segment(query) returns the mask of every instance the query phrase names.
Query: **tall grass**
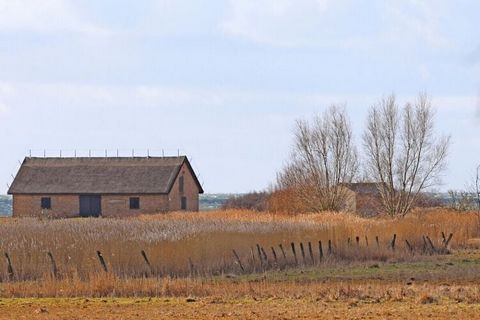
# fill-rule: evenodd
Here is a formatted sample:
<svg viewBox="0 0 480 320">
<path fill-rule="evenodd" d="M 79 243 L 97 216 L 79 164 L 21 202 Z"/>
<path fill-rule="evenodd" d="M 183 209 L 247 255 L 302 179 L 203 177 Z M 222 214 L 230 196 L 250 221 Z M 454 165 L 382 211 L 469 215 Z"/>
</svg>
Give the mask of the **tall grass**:
<svg viewBox="0 0 480 320">
<path fill-rule="evenodd" d="M 46 252 L 52 252 L 60 278 L 90 279 L 103 272 L 96 254 L 97 249 L 104 255 L 109 273 L 126 278 L 146 275 L 165 276 L 211 275 L 241 271 L 231 249 L 236 250 L 246 272 L 262 270 L 267 267 L 280 268 L 295 264 L 290 246 L 290 242 L 295 242 L 299 264 L 304 264 L 298 242 L 304 243 L 307 264 L 311 264 L 307 243 L 312 242 L 315 264 L 320 264 L 318 242 L 322 241 L 325 254 L 323 263 L 335 263 L 356 260 L 369 260 L 410 259 L 414 258 L 405 245 L 406 238 L 416 249 L 424 246 L 422 236 L 429 236 L 437 247 L 441 245 L 441 232 L 455 234 L 450 245 L 453 249 L 464 247 L 468 239 L 480 236 L 478 218 L 474 213 L 459 213 L 443 210 L 432 210 L 418 211 L 402 219 L 396 220 L 385 218 L 367 219 L 348 214 L 338 213 L 305 214 L 293 216 L 234 210 L 203 213 L 179 213 L 152 215 L 119 219 L 86 219 L 40 220 L 32 218 L 17 219 L 7 218 L 0 220 L 0 252 L 9 254 L 14 272 L 13 277 L 9 276 L 6 259 L 0 259 L 0 281 L 33 280 L 49 277 L 52 271 L 52 264 Z M 257 243 L 264 248 L 268 261 L 260 262 L 256 247 Z M 394 233 L 397 237 L 395 251 L 388 248 Z M 328 240 L 332 241 L 333 255 L 326 257 Z M 288 257 L 284 261 L 278 244 L 283 246 Z M 144 250 L 151 264 L 150 268 L 140 253 Z M 278 256 L 277 264 L 273 258 L 272 246 Z M 377 236 L 379 240 L 379 246 L 375 240 Z M 355 242 L 359 236 L 359 245 Z"/>
</svg>

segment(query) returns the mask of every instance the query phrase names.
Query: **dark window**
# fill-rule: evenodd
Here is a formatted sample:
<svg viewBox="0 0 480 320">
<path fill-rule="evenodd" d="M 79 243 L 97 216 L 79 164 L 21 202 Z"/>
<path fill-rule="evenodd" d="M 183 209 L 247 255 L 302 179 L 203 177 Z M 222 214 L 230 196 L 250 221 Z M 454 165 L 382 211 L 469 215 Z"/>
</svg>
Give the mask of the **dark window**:
<svg viewBox="0 0 480 320">
<path fill-rule="evenodd" d="M 186 197 L 182 197 L 181 200 L 181 210 L 187 210 L 187 199 Z"/>
<path fill-rule="evenodd" d="M 131 197 L 130 200 L 130 209 L 140 209 L 140 198 L 138 197 Z"/>
<path fill-rule="evenodd" d="M 180 193 L 184 192 L 184 176 L 181 176 L 179 179 L 179 192 L 182 192 Z"/>
<path fill-rule="evenodd" d="M 51 198 L 49 197 L 42 197 L 41 200 L 41 209 L 51 209 Z"/>
</svg>

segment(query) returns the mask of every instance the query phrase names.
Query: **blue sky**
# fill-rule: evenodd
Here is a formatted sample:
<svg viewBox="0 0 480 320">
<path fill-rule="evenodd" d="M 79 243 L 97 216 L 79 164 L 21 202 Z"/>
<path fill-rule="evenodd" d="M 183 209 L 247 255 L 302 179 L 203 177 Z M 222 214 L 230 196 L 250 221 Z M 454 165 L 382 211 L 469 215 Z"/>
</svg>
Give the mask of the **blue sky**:
<svg viewBox="0 0 480 320">
<path fill-rule="evenodd" d="M 105 148 L 128 156 L 134 147 L 137 155 L 145 155 L 148 148 L 158 155 L 163 148 L 167 154 L 185 153 L 191 157 L 207 192 L 244 192 L 267 187 L 288 157 L 294 120 L 320 112 L 332 104 L 346 104 L 359 142 L 368 107 L 384 95 L 394 92 L 401 101 L 406 101 L 421 91 L 429 92 L 437 111 L 438 132 L 453 135 L 448 168 L 440 189 L 463 188 L 480 162 L 480 18 L 480 1 L 419 1 L 273 0 L 147 0 L 143 1 L 95 0 L 0 0 L 0 192 L 4 194 L 28 149 L 40 157 L 47 148 L 47 155 L 72 154 L 74 149 L 85 156 L 91 148 L 94 154 L 103 155 Z"/>
</svg>

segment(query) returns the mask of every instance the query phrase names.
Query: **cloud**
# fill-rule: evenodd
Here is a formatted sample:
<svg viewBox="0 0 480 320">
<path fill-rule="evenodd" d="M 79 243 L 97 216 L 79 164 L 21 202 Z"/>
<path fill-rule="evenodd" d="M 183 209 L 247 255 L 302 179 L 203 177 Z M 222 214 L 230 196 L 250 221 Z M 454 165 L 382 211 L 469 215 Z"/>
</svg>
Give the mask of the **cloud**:
<svg viewBox="0 0 480 320">
<path fill-rule="evenodd" d="M 441 27 L 442 19 L 448 11 L 448 5 L 443 1 L 415 0 L 407 1 L 392 1 L 384 2 L 381 10 L 384 12 L 384 21 L 390 25 L 389 35 L 393 41 L 409 41 L 413 39 L 420 39 L 430 46 L 437 48 L 446 48 L 452 45 L 451 40 L 442 32 Z"/>
<path fill-rule="evenodd" d="M 227 14 L 221 26 L 224 33 L 231 36 L 240 37 L 254 42 L 271 45 L 292 47 L 309 46 L 378 49 L 383 46 L 397 46 L 414 45 L 418 46 L 419 42 L 435 48 L 444 48 L 451 45 L 450 41 L 442 32 L 440 27 L 446 6 L 443 1 L 433 2 L 419 0 L 358 3 L 353 1 L 342 0 L 230 0 Z"/>
<path fill-rule="evenodd" d="M 69 1 L 63 0 L 0 0 L 0 31 L 30 31 L 42 33 L 61 32 L 73 32 L 102 35 L 108 33 L 108 31 L 93 24 L 82 18 L 79 12 L 78 8 L 74 7 Z"/>
<path fill-rule="evenodd" d="M 224 32 L 229 35 L 241 37 L 257 42 L 283 46 L 294 46 L 307 40 L 309 33 L 314 29 L 321 17 L 335 2 L 330 0 L 230 0 L 228 13 L 221 26 Z"/>
</svg>

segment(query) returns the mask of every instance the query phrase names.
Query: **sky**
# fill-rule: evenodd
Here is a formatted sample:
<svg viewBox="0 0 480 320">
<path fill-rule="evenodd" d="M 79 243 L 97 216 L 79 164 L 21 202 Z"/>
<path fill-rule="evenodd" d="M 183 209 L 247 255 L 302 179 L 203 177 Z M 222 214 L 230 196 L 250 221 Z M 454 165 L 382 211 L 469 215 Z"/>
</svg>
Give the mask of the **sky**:
<svg viewBox="0 0 480 320">
<path fill-rule="evenodd" d="M 369 107 L 384 96 L 394 92 L 401 103 L 412 99 L 420 92 L 427 92 L 436 110 L 437 133 L 452 135 L 448 167 L 439 190 L 464 188 L 480 161 L 480 3 L 474 0 L 401 1 L 295 0 L 137 0 L 0 0 L 0 194 L 5 193 L 24 157 L 32 150 L 33 156 L 58 156 L 62 150 L 62 156 L 94 154 L 125 155 L 146 155 L 148 148 L 151 155 L 175 155 L 179 152 L 189 156 L 206 192 L 245 192 L 267 188 L 289 157 L 295 119 L 311 117 L 333 104 L 345 105 L 352 119 L 356 138 L 359 144 Z"/>
</svg>

